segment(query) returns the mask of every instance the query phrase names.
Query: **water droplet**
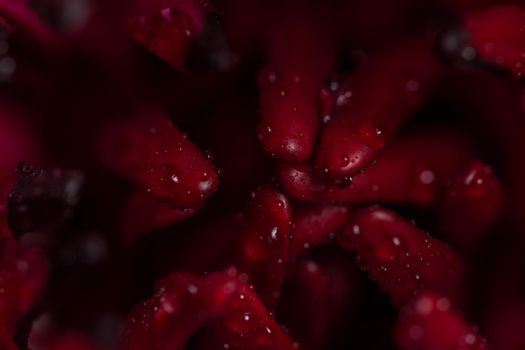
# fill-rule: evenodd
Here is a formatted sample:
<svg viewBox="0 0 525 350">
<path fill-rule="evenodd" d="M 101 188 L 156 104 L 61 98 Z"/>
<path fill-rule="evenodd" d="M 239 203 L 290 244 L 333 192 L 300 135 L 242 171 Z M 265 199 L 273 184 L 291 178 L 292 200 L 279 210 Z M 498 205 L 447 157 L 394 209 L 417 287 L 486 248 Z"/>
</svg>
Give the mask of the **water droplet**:
<svg viewBox="0 0 525 350">
<path fill-rule="evenodd" d="M 258 129 L 258 131 L 257 135 L 260 140 L 262 140 L 267 136 L 272 133 L 272 128 L 269 126 L 265 126 L 261 125 Z"/>
<path fill-rule="evenodd" d="M 276 239 L 277 241 L 278 235 L 278 229 L 277 227 L 273 227 L 271 231 L 270 236 L 271 240 L 275 241 Z"/>
<path fill-rule="evenodd" d="M 214 158 L 214 157 L 211 151 L 207 150 L 205 151 L 204 152 L 204 153 L 206 160 L 210 161 L 208 162 L 213 162 Z"/>
<path fill-rule="evenodd" d="M 353 178 L 349 176 L 347 177 L 339 178 L 335 180 L 335 184 L 337 188 L 343 189 L 347 188 L 352 185 L 353 179 Z"/>
<path fill-rule="evenodd" d="M 208 173 L 203 173 L 201 180 L 198 185 L 198 188 L 200 192 L 207 192 L 212 188 L 213 182 L 212 177 L 210 177 Z"/>
<path fill-rule="evenodd" d="M 179 177 L 177 175 L 173 174 L 172 176 L 171 174 L 171 180 L 175 183 L 179 183 L 180 181 Z"/>
</svg>

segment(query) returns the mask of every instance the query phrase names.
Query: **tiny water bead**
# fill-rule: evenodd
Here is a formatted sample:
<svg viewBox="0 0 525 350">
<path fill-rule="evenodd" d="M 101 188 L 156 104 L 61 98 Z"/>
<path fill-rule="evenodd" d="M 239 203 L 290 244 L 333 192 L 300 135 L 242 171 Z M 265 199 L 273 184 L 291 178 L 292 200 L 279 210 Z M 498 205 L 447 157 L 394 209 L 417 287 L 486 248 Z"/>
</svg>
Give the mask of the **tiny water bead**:
<svg viewBox="0 0 525 350">
<path fill-rule="evenodd" d="M 271 231 L 270 236 L 271 240 L 277 240 L 278 229 L 277 227 L 273 227 Z"/>
</svg>

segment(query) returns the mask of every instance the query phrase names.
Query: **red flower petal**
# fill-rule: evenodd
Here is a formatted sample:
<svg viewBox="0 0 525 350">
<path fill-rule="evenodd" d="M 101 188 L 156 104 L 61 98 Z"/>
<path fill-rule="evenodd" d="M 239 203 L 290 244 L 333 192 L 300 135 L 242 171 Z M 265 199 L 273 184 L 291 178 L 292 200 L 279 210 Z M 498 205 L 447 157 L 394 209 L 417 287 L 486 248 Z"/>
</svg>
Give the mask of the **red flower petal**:
<svg viewBox="0 0 525 350">
<path fill-rule="evenodd" d="M 418 132 L 404 137 L 400 139 L 378 157 L 377 162 L 351 178 L 347 187 L 331 183 L 317 175 L 309 165 L 289 163 L 281 164 L 278 171 L 280 181 L 285 189 L 287 194 L 294 198 L 306 201 L 331 201 L 355 203 L 382 203 L 425 206 L 436 206 L 446 183 L 451 180 L 460 172 L 471 157 L 471 151 L 466 143 L 456 137 L 452 131 L 444 132 L 437 130 L 428 131 L 418 130 Z"/>
<path fill-rule="evenodd" d="M 47 262 L 41 251 L 35 248 L 26 247 L 15 241 L 9 238 L 0 239 L 0 328 L 5 328 L 7 334 L 14 335 L 18 322 L 32 309 L 40 298 L 46 284 L 47 284 L 48 270 Z"/>
<path fill-rule="evenodd" d="M 437 294 L 431 293 L 423 293 L 402 310 L 396 328 L 396 341 L 400 349 L 407 350 L 488 350 L 488 346 L 486 340 L 478 334 L 476 327 L 469 325 L 462 316 L 452 309 L 450 300 Z"/>
<path fill-rule="evenodd" d="M 442 71 L 439 63 L 434 56 L 430 44 L 415 42 L 396 47 L 365 64 L 362 68 L 345 80 L 333 97 L 332 107 L 323 107 L 330 113 L 323 117 L 326 122 L 322 130 L 315 163 L 317 168 L 333 177 L 352 176 L 369 164 L 392 138 L 400 127 L 427 98 L 429 91 Z"/>
<path fill-rule="evenodd" d="M 312 248 L 335 237 L 335 232 L 340 228 L 346 220 L 348 214 L 348 210 L 346 206 L 338 205 L 316 205 L 296 209 L 294 216 L 290 254 L 292 258 L 298 255 L 304 255 Z"/>
<path fill-rule="evenodd" d="M 136 7 L 130 17 L 130 30 L 133 37 L 140 43 L 160 58 L 179 70 L 184 71 L 191 40 L 197 37 L 204 31 L 206 16 L 211 9 L 211 5 L 205 0 L 140 0 L 136 2 Z"/>
<path fill-rule="evenodd" d="M 332 41 L 332 34 L 327 30 L 329 26 L 325 23 L 320 23 L 318 17 L 300 8 L 293 8 L 293 15 L 275 28 L 271 28 L 270 44 L 266 65 L 260 73 L 258 78 L 261 98 L 261 115 L 262 121 L 258 128 L 258 135 L 266 152 L 275 157 L 286 160 L 307 160 L 311 154 L 317 137 L 319 122 L 319 103 L 317 97 L 317 92 L 324 81 L 332 71 L 335 63 L 335 47 Z M 313 28 L 308 33 L 304 31 L 304 22 Z"/>
<path fill-rule="evenodd" d="M 238 246 L 234 259 L 240 271 L 248 274 L 250 283 L 254 284 L 263 301 L 272 308 L 278 300 L 284 276 L 286 263 L 289 253 L 289 249 L 292 218 L 290 204 L 285 196 L 269 187 L 263 187 L 257 191 L 246 215 L 245 223 L 240 232 Z"/>
<path fill-rule="evenodd" d="M 152 349 L 163 350 L 182 349 L 193 335 L 210 325 L 213 336 L 202 340 L 205 344 L 228 345 L 227 347 L 243 349 L 296 349 L 293 343 L 267 312 L 263 305 L 248 286 L 240 282 L 237 276 L 219 273 L 202 278 L 186 274 L 178 273 L 159 283 L 155 297 L 137 306 L 128 318 L 124 331 L 121 350 L 141 350 Z"/>
<path fill-rule="evenodd" d="M 190 217 L 198 212 L 198 208 L 179 209 L 159 200 L 150 194 L 142 190 L 132 192 L 126 200 L 122 209 L 121 226 L 123 239 L 133 241 L 147 233 L 167 227 Z"/>
<path fill-rule="evenodd" d="M 217 174 L 213 166 L 199 149 L 187 139 L 186 135 L 179 131 L 167 117 L 161 113 L 156 112 L 142 113 L 135 119 L 131 121 L 116 123 L 107 126 L 103 132 L 99 141 L 100 154 L 104 163 L 109 167 L 158 198 L 181 208 L 192 207 L 200 205 L 216 190 L 218 183 Z"/>
<path fill-rule="evenodd" d="M 440 229 L 449 239 L 460 247 L 468 251 L 476 248 L 490 230 L 502 212 L 504 201 L 503 185 L 490 167 L 478 161 L 474 161 L 453 181 L 444 193 L 440 206 Z"/>
<path fill-rule="evenodd" d="M 525 9 L 517 6 L 501 6 L 490 8 L 469 14 L 465 18 L 465 25 L 470 35 L 471 41 L 479 56 L 483 59 L 493 64 L 510 70 L 516 78 L 521 78 L 525 73 Z"/>
<path fill-rule="evenodd" d="M 420 291 L 427 290 L 437 291 L 454 301 L 461 299 L 463 291 L 462 285 L 465 271 L 462 261 L 448 246 L 431 237 L 391 211 L 377 207 L 371 207 L 357 212 L 352 215 L 343 232 L 339 237 L 340 242 L 343 246 L 356 251 L 360 267 L 368 272 L 370 277 L 378 282 L 380 287 L 388 292 L 395 303 L 401 305 L 405 303 Z"/>
</svg>

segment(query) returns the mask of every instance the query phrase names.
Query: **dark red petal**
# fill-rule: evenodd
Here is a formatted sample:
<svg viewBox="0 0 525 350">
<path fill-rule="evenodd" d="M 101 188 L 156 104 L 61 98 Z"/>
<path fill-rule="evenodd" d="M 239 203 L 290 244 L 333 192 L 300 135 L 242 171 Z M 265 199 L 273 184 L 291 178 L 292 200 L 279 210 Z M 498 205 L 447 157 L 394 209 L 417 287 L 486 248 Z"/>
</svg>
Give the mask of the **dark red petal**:
<svg viewBox="0 0 525 350">
<path fill-rule="evenodd" d="M 274 319 L 272 313 L 267 311 L 264 305 L 247 285 L 239 287 L 220 321 L 211 326 L 210 334 L 204 336 L 206 346 L 202 347 L 204 349 L 243 349 L 250 350 L 269 349 L 284 350 L 299 349 L 299 346 L 293 342 L 281 327 Z M 226 284 L 224 288 L 226 293 L 228 292 L 230 285 Z"/>
<path fill-rule="evenodd" d="M 332 108 L 323 108 L 332 111 L 323 117 L 326 122 L 322 129 L 315 162 L 317 169 L 334 177 L 352 176 L 369 164 L 392 138 L 403 123 L 425 102 L 431 89 L 442 70 L 432 51 L 430 43 L 413 42 L 395 48 L 372 59 L 354 74 L 347 77 L 334 96 Z"/>
<path fill-rule="evenodd" d="M 468 31 L 473 45 L 478 55 L 483 59 L 495 65 L 502 67 L 511 71 L 516 78 L 521 78 L 525 73 L 525 8 L 516 6 L 500 6 L 486 9 L 469 14 L 465 18 L 465 26 Z"/>
<path fill-rule="evenodd" d="M 314 247 L 335 237 L 335 233 L 343 224 L 346 220 L 348 213 L 348 207 L 340 205 L 315 205 L 306 207 L 298 208 L 294 213 L 292 236 L 290 251 L 290 256 L 295 257 L 301 254 L 306 254 Z"/>
<path fill-rule="evenodd" d="M 278 174 L 279 180 L 287 195 L 298 200 L 311 202 L 321 200 L 324 194 L 328 191 L 329 185 L 325 183 L 325 181 L 317 176 L 312 167 L 307 163 L 280 163 L 278 169 Z"/>
<path fill-rule="evenodd" d="M 501 350 L 519 350 L 525 348 L 525 336 L 522 331 L 525 320 L 525 304 L 523 300 L 516 302 L 510 302 L 507 300 L 500 300 L 490 318 L 488 318 L 487 335 L 491 343 L 491 348 Z"/>
<path fill-rule="evenodd" d="M 20 164 L 16 171 L 17 181 L 9 195 L 8 206 L 8 224 L 14 236 L 18 239 L 26 233 L 40 232 L 51 235 L 65 226 L 72 219 L 79 204 L 84 181 L 84 175 L 81 171 L 73 170 L 64 170 L 57 168 L 50 170 L 46 170 L 27 164 Z"/>
<path fill-rule="evenodd" d="M 355 312 L 355 307 L 359 301 L 361 286 L 355 266 L 351 261 L 352 257 L 340 250 L 328 249 L 314 259 L 310 259 L 298 262 L 290 268 L 283 292 L 283 297 L 278 309 L 277 314 L 282 323 L 303 348 L 309 350 L 330 348 L 342 334 L 352 327 L 348 324 Z"/>
<path fill-rule="evenodd" d="M 0 237 L 11 237 L 11 233 L 8 229 L 7 224 L 7 204 L 8 196 L 16 182 L 16 169 L 19 163 L 24 161 L 29 162 L 37 161 L 42 159 L 35 142 L 35 138 L 32 132 L 32 128 L 28 124 L 23 122 L 26 115 L 14 106 L 12 106 L 4 100 L 1 100 L 2 107 L 0 111 Z"/>
<path fill-rule="evenodd" d="M 28 345 L 30 349 L 51 350 L 98 350 L 103 349 L 93 341 L 83 334 L 73 331 L 65 331 L 60 333 L 50 334 L 43 334 L 39 332 L 38 326 L 36 323 L 40 321 L 38 319 L 33 325 L 28 341 Z"/>
<path fill-rule="evenodd" d="M 185 134 L 178 130 L 164 114 L 155 111 L 139 114 L 136 119 L 130 121 L 110 124 L 103 131 L 98 144 L 102 161 L 109 167 L 124 177 L 135 183 L 154 196 L 180 208 L 199 206 L 215 191 L 218 185 L 218 176 L 213 166 L 196 146 L 190 142 Z"/>
<path fill-rule="evenodd" d="M 450 241 L 456 244 L 463 249 L 469 250 L 476 249 L 483 240 L 484 236 L 488 233 L 500 216 L 504 203 L 504 193 L 502 184 L 493 172 L 492 168 L 479 161 L 474 161 L 450 184 L 444 194 L 440 204 L 440 228 Z"/>
<path fill-rule="evenodd" d="M 2 0 L 0 3 L 0 27 L 3 23 L 7 24 L 9 29 L 16 32 L 31 43 L 31 45 L 48 50 L 56 48 L 59 40 L 57 35 L 51 31 L 51 29 L 43 23 L 36 13 L 29 5 L 28 1 L 18 0 Z"/>
<path fill-rule="evenodd" d="M 19 350 L 19 348 L 14 344 L 13 340 L 13 336 L 7 332 L 6 327 L 0 323 L 0 348 L 4 350 Z"/>
<path fill-rule="evenodd" d="M 200 35 L 204 30 L 206 17 L 212 6 L 205 0 L 137 0 L 136 6 L 129 19 L 129 25 L 132 36 L 140 43 L 160 58 L 179 70 L 184 71 L 191 41 Z"/>
<path fill-rule="evenodd" d="M 339 240 L 342 246 L 356 251 L 360 267 L 368 272 L 370 277 L 378 282 L 380 287 L 389 293 L 392 299 L 396 304 L 401 305 L 407 302 L 417 293 L 424 290 L 430 290 L 438 292 L 454 301 L 460 300 L 463 292 L 463 279 L 465 275 L 465 270 L 462 262 L 456 254 L 446 245 L 430 236 L 391 211 L 375 206 L 353 213 L 343 232 L 339 236 Z"/>
<path fill-rule="evenodd" d="M 150 194 L 142 190 L 136 190 L 127 198 L 123 206 L 121 214 L 121 227 L 123 239 L 127 241 L 133 241 L 150 232 L 165 228 L 190 217 L 197 213 L 199 209 L 195 208 L 180 209 L 159 200 Z"/>
<path fill-rule="evenodd" d="M 248 274 L 250 283 L 254 284 L 263 301 L 272 308 L 278 300 L 289 252 L 292 217 L 290 203 L 286 197 L 271 187 L 263 187 L 256 192 L 246 216 L 246 220 L 240 232 L 238 246 L 234 259 L 240 271 Z"/>
<path fill-rule="evenodd" d="M 319 122 L 319 112 L 318 91 L 324 81 L 332 71 L 335 60 L 335 49 L 330 32 L 326 23 L 320 23 L 318 15 L 304 13 L 308 10 L 300 9 L 293 9 L 293 14 L 286 18 L 285 22 L 271 29 L 271 33 L 266 65 L 260 73 L 258 78 L 261 97 L 261 123 L 258 128 L 258 135 L 266 152 L 279 159 L 296 161 L 309 159 L 317 137 Z M 313 29 L 307 33 L 303 30 L 305 22 Z"/>
<path fill-rule="evenodd" d="M 137 306 L 127 320 L 123 335 L 121 349 L 126 350 L 141 350 L 152 349 L 163 350 L 182 349 L 193 335 L 207 326 L 212 327 L 210 331 L 218 337 L 205 338 L 208 343 L 220 342 L 241 349 L 295 349 L 293 343 L 268 313 L 258 298 L 247 285 L 239 281 L 238 275 L 218 273 L 202 278 L 187 274 L 180 273 L 171 276 L 158 284 L 155 297 Z"/>
<path fill-rule="evenodd" d="M 402 350 L 488 350 L 489 348 L 485 339 L 479 335 L 475 326 L 469 325 L 461 315 L 452 309 L 450 300 L 438 294 L 425 292 L 420 295 L 401 311 L 395 332 L 397 345 Z"/>
<path fill-rule="evenodd" d="M 0 241 L 0 328 L 5 327 L 8 334 L 14 335 L 18 322 L 33 308 L 38 301 L 47 283 L 48 273 L 48 267 L 47 262 L 42 252 L 36 248 L 26 247 L 10 238 L 5 238 Z"/>
<path fill-rule="evenodd" d="M 381 203 L 424 206 L 435 206 L 446 183 L 454 178 L 464 167 L 471 157 L 471 151 L 468 145 L 450 131 L 446 132 L 438 130 L 420 130 L 416 133 L 400 138 L 379 157 L 375 163 L 353 177 L 346 188 L 338 184 L 332 184 L 325 179 L 317 175 L 308 164 L 281 163 L 278 171 L 279 179 L 287 194 L 294 198 L 305 201 L 331 201 L 355 203 Z"/>
</svg>

